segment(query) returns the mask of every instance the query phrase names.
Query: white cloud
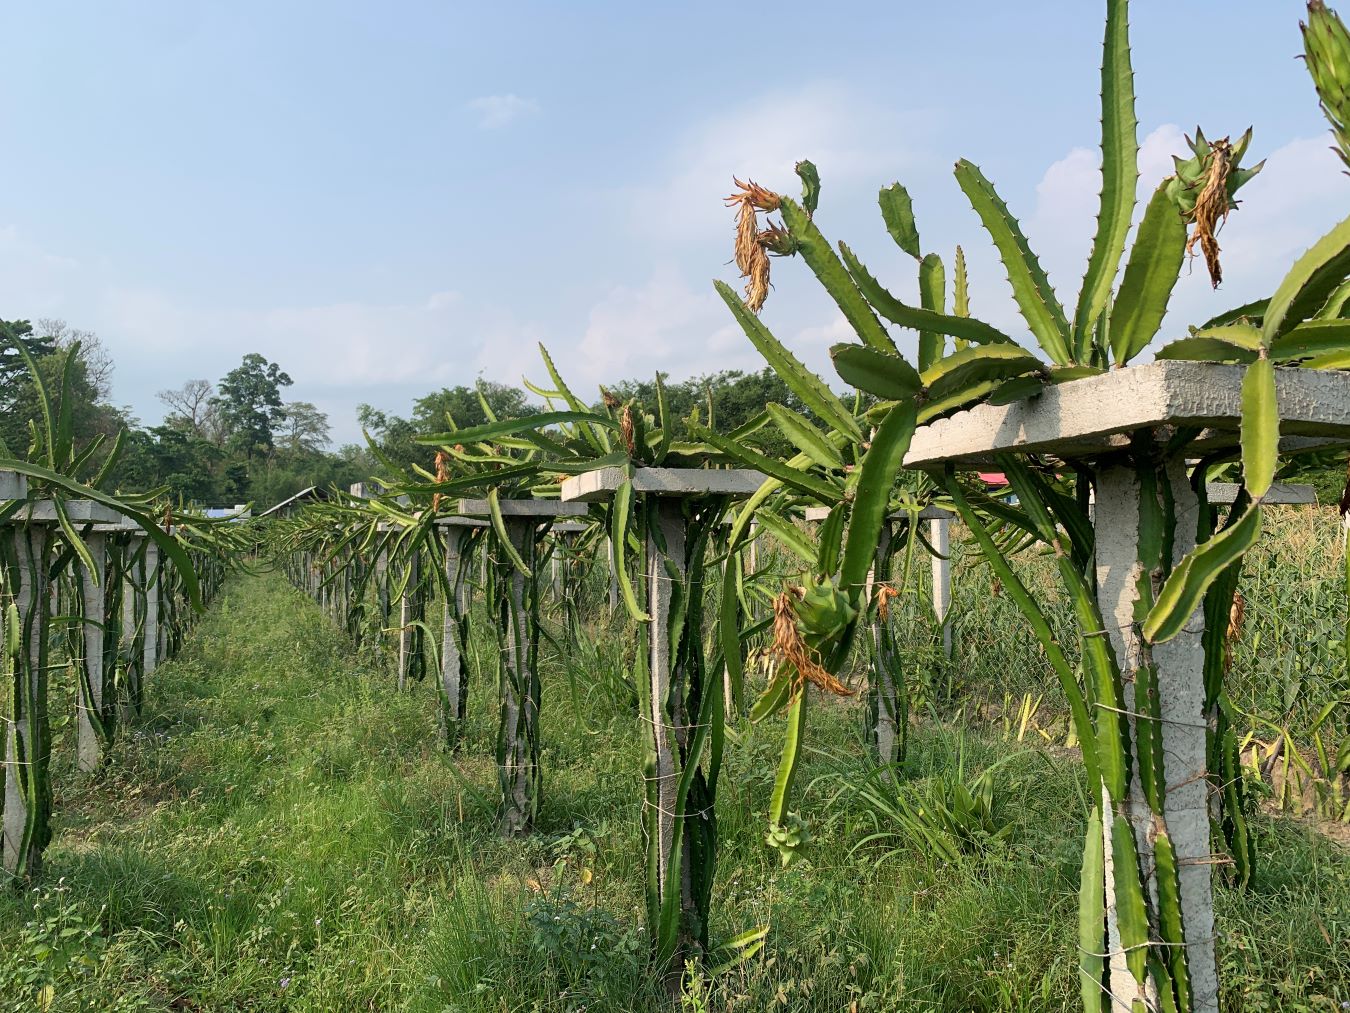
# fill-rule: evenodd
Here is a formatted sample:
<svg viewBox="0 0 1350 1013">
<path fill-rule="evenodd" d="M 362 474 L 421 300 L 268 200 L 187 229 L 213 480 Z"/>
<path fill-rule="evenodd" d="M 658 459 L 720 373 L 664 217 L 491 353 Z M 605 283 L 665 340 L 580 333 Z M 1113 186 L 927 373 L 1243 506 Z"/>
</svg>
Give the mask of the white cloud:
<svg viewBox="0 0 1350 1013">
<path fill-rule="evenodd" d="M 494 130 L 505 128 L 520 119 L 539 112 L 539 104 L 534 100 L 521 97 L 513 93 L 497 95 L 481 96 L 467 102 L 465 107 L 478 116 L 478 126 L 483 129 Z"/>
<path fill-rule="evenodd" d="M 710 286 L 696 291 L 673 264 L 659 264 L 645 282 L 637 286 L 615 285 L 590 311 L 587 326 L 576 348 L 572 364 L 575 375 L 592 384 L 628 377 L 652 375 L 657 370 L 667 371 L 677 378 L 721 368 L 759 368 L 753 351 Z"/>
<path fill-rule="evenodd" d="M 845 206 L 844 189 L 862 181 L 873 191 L 915 161 L 924 133 L 921 114 L 894 111 L 836 83 L 816 82 L 791 91 L 774 91 L 722 110 L 685 131 L 670 150 L 662 151 L 651 182 L 626 189 L 624 205 L 629 226 L 649 234 L 654 226 L 664 239 L 675 237 L 686 239 L 725 235 L 729 250 L 732 218 L 721 201 L 732 189 L 732 176 L 752 177 L 766 186 L 796 192 L 799 185 L 793 171 L 796 161 L 809 157 L 823 171 L 826 196 L 838 206 Z"/>
<path fill-rule="evenodd" d="M 1219 292 L 1213 292 L 1202 263 L 1187 266 L 1180 278 L 1161 334 L 1162 340 L 1177 336 L 1186 328 L 1228 308 L 1269 295 L 1296 257 L 1342 216 L 1350 197 L 1350 184 L 1329 145 L 1329 136 L 1292 140 L 1269 154 L 1265 169 L 1239 192 L 1240 204 L 1220 234 L 1225 281 Z M 1077 147 L 1047 169 L 1037 187 L 1034 210 L 1025 223 L 1028 237 L 1071 315 L 1093 235 L 1101 183 L 1099 152 Z M 1150 132 L 1141 144 L 1139 185 L 1135 218 L 1160 181 L 1173 172 L 1172 156 L 1188 152 L 1181 128 L 1168 123 Z M 999 291 L 1008 301 L 998 309 L 982 305 L 980 311 L 993 320 L 1022 330 L 1004 283 Z M 1259 149 L 1255 148 L 1249 163 L 1260 160 Z"/>
<path fill-rule="evenodd" d="M 57 316 L 66 288 L 79 278 L 81 263 L 74 258 L 44 249 L 41 241 L 26 236 L 14 225 L 0 226 L 0 297 L 13 314 L 21 313 L 31 318 Z"/>
<path fill-rule="evenodd" d="M 856 341 L 857 337 L 852 327 L 841 312 L 837 314 L 825 324 L 800 328 L 795 335 L 795 340 L 791 342 L 793 347 L 826 348 L 838 343 Z"/>
<path fill-rule="evenodd" d="M 567 380 L 588 397 L 600 382 L 667 371 L 677 378 L 724 369 L 759 370 L 763 363 L 706 281 L 730 256 L 731 217 L 721 205 L 733 170 L 779 187 L 792 180 L 792 162 L 805 153 L 820 161 L 835 234 L 852 238 L 877 270 L 911 298 L 913 268 L 880 231 L 871 197 L 880 182 L 929 170 L 934 160 L 921 152 L 922 124 L 906 133 L 897 128 L 905 114 L 889 113 L 882 130 L 868 122 L 874 111 L 838 86 L 821 84 L 747 103 L 682 134 L 669 152 L 657 152 L 645 186 L 623 191 L 623 218 L 616 230 L 646 223 L 623 256 L 628 274 L 596 291 L 588 309 L 569 321 L 554 306 L 488 302 L 481 294 L 431 290 L 393 300 L 369 297 L 279 305 L 205 304 L 175 292 L 127 282 L 96 250 L 54 250 L 40 237 L 0 223 L 0 304 L 29 317 L 61 317 L 100 333 L 118 362 L 115 398 L 129 401 L 152 422 L 159 411 L 152 392 L 193 377 L 218 377 L 251 350 L 279 361 L 298 381 L 294 395 L 330 409 L 337 442 L 355 436 L 352 406 L 363 400 L 405 414 L 412 399 L 440 385 L 471 383 L 475 374 L 506 382 L 544 378 L 536 343 L 546 343 Z M 1266 170 L 1242 191 L 1243 204 L 1221 233 L 1226 281 L 1215 295 L 1200 264 L 1181 277 L 1163 336 L 1171 337 L 1222 309 L 1268 294 L 1297 256 L 1347 210 L 1350 186 L 1324 136 L 1293 140 L 1271 153 Z M 1004 193 L 1012 207 L 1023 209 L 1027 233 L 1066 303 L 1076 293 L 1091 242 L 1100 180 L 1095 149 L 1072 149 L 1046 169 L 1034 193 Z M 832 342 L 854 339 L 848 326 L 799 259 L 774 262 L 775 289 L 764 320 L 812 368 L 836 383 L 825 351 Z M 939 243 L 925 231 L 925 241 L 947 251 L 962 225 L 976 313 L 1016 335 L 1025 334 L 992 247 L 973 220 L 930 214 Z M 1145 136 L 1140 154 L 1142 202 L 1171 167 L 1171 155 L 1185 150 L 1180 129 L 1165 124 Z M 837 221 L 855 214 L 872 230 Z M 912 333 L 896 333 L 902 348 L 912 349 Z"/>
</svg>

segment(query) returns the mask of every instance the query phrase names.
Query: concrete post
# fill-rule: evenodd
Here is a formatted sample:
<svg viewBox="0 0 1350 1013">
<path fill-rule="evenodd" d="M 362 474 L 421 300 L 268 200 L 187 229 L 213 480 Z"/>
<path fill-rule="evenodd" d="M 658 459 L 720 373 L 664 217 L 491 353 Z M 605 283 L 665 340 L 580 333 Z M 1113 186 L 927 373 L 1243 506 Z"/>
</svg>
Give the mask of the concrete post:
<svg viewBox="0 0 1350 1013">
<path fill-rule="evenodd" d="M 385 631 L 389 626 L 391 607 L 388 568 L 388 549 L 383 547 L 377 553 L 375 561 L 375 572 L 376 600 L 380 632 L 377 643 L 381 655 L 383 655 L 385 640 Z"/>
<path fill-rule="evenodd" d="M 159 659 L 159 604 L 161 588 L 158 545 L 152 540 L 147 539 L 145 561 L 146 598 L 143 637 L 144 661 L 142 670 L 144 678 L 148 678 L 156 670 Z"/>
<path fill-rule="evenodd" d="M 949 614 L 951 601 L 950 521 L 947 517 L 929 519 L 929 543 L 937 554 L 932 557 L 933 605 L 935 616 L 942 629 L 943 654 L 948 659 L 952 658 L 953 642 L 952 622 Z"/>
<path fill-rule="evenodd" d="M 135 574 L 137 566 L 136 556 L 138 551 L 137 534 L 128 535 L 123 548 L 124 568 L 122 602 L 122 621 L 120 663 L 123 667 L 123 680 L 121 697 L 118 702 L 119 722 L 128 723 L 134 715 L 138 692 L 139 673 L 143 651 L 138 635 L 139 624 L 138 619 L 143 607 L 143 597 L 138 589 Z"/>
<path fill-rule="evenodd" d="M 83 631 L 83 661 L 78 682 L 77 703 L 77 764 L 80 770 L 87 772 L 95 770 L 102 761 L 105 734 L 104 725 L 104 648 L 106 613 L 106 583 L 107 563 L 106 534 L 94 531 L 84 538 L 94 562 L 94 570 L 80 566 Z"/>
<path fill-rule="evenodd" d="M 661 539 L 649 531 L 646 542 L 646 574 L 648 609 L 651 620 L 649 636 L 649 674 L 648 713 L 642 716 L 652 725 L 656 812 L 643 822 L 654 828 L 659 892 L 663 904 L 672 893 L 678 891 L 682 911 L 693 907 L 690 878 L 690 834 L 681 835 L 681 881 L 672 883 L 669 878 L 674 847 L 681 750 L 687 745 L 689 733 L 688 718 L 683 712 L 684 696 L 681 673 L 675 669 L 670 640 L 670 624 L 674 590 L 668 564 L 683 578 L 687 569 L 685 547 L 686 531 L 680 499 L 658 496 L 648 498 Z M 652 805 L 650 793 L 644 805 Z"/>
<path fill-rule="evenodd" d="M 417 619 L 415 598 L 418 593 L 418 584 L 420 580 L 420 552 L 414 551 L 409 560 L 407 578 L 404 585 L 399 604 L 398 671 L 397 681 L 399 690 L 406 689 L 414 662 L 414 652 L 420 645 L 420 638 L 415 636 L 414 623 Z"/>
<path fill-rule="evenodd" d="M 527 592 L 525 575 L 508 564 L 505 568 L 507 583 L 506 620 L 506 651 L 503 658 L 503 679 L 501 689 L 502 722 L 499 731 L 498 752 L 499 770 L 503 791 L 503 809 L 500 822 L 501 833 L 509 838 L 531 830 L 538 802 L 539 770 L 539 680 L 535 669 L 537 633 L 534 591 Z M 506 533 L 518 555 L 531 570 L 535 564 L 535 518 L 508 516 L 505 520 Z"/>
<path fill-rule="evenodd" d="M 1176 857 L 1194 1013 L 1217 1013 L 1219 1007 L 1212 888 L 1204 686 L 1203 609 L 1198 609 L 1178 636 L 1151 649 L 1156 668 L 1166 786 L 1164 817 Z M 1142 577 L 1138 546 L 1140 489 L 1135 469 L 1126 463 L 1103 466 L 1098 472 L 1095 516 L 1097 593 L 1100 610 L 1120 666 L 1126 701 L 1134 701 L 1135 674 L 1141 662 L 1142 645 L 1136 625 L 1137 583 Z M 1156 997 L 1145 995 L 1130 972 L 1121 949 L 1113 885 L 1109 803 L 1104 803 L 1109 980 L 1112 996 L 1121 1009 L 1138 1000 L 1155 1009 Z M 1170 484 L 1176 515 L 1173 564 L 1194 547 L 1199 506 L 1182 459 L 1172 459 L 1157 478 Z M 1133 825 L 1136 848 L 1152 902 L 1158 900 L 1153 855 L 1154 820 L 1138 778 L 1137 761 L 1124 813 Z M 1136 718 L 1129 716 L 1132 742 Z"/>
<path fill-rule="evenodd" d="M 870 701 L 875 710 L 871 732 L 876 750 L 876 759 L 881 765 L 894 764 L 900 757 L 900 737 L 905 730 L 899 724 L 905 718 L 900 712 L 900 694 L 896 670 L 901 662 L 888 626 L 889 619 L 882 618 L 880 606 L 875 606 L 870 633 L 873 640 L 874 670 L 872 674 L 874 700 Z M 893 522 L 888 519 L 883 522 L 879 538 L 876 559 L 885 562 L 888 570 L 891 563 L 891 545 L 895 534 Z M 868 575 L 867 601 L 873 601 L 871 585 L 878 575 L 875 563 Z M 887 572 L 880 575 L 883 580 L 891 575 Z"/>
<path fill-rule="evenodd" d="M 171 643 L 170 634 L 170 622 L 173 612 L 173 606 L 170 576 L 173 564 L 167 556 L 158 559 L 158 550 L 156 546 L 158 562 L 156 583 L 157 619 L 157 658 L 159 663 L 169 660 Z"/>
<path fill-rule="evenodd" d="M 463 660 L 460 649 L 459 634 L 460 621 L 466 610 L 464 582 L 461 572 L 460 529 L 447 526 L 443 528 L 445 539 L 444 572 L 449 592 L 444 603 L 443 630 L 441 656 L 442 661 L 441 682 L 442 689 L 441 720 L 443 738 L 448 745 L 454 745 L 458 740 L 465 713 L 467 690 Z"/>
<path fill-rule="evenodd" d="M 30 880 L 40 875 L 52 802 L 48 772 L 50 737 L 47 713 L 47 648 L 51 590 L 47 570 L 47 532 L 41 524 L 12 524 L 6 537 L 11 538 L 17 567 L 11 573 L 17 585 L 11 588 L 22 625 L 19 665 L 11 713 L 6 716 L 4 757 L 5 763 L 3 824 L 0 834 L 0 863 L 8 874 Z"/>
</svg>

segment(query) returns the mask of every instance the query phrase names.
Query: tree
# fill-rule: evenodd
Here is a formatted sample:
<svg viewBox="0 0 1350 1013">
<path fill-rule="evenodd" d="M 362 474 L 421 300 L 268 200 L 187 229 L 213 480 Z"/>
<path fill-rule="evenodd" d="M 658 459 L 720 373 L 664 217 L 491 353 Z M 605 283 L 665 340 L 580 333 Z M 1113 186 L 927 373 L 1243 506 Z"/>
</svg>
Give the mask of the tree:
<svg viewBox="0 0 1350 1013">
<path fill-rule="evenodd" d="M 458 428 L 477 426 L 489 421 L 482 405 L 484 400 L 497 418 L 521 418 L 539 413 L 542 409 L 529 403 L 525 392 L 516 387 L 490 381 L 481 381 L 474 387 L 461 385 L 428 394 L 414 401 L 412 422 L 417 432 L 423 435 L 445 432 L 450 429 L 449 419 Z"/>
<path fill-rule="evenodd" d="M 219 408 L 214 402 L 215 386 L 205 379 L 188 380 L 180 388 L 160 391 L 156 396 L 170 410 L 164 420 L 166 425 L 188 431 L 198 438 L 217 443 L 222 442 L 221 424 Z"/>
<path fill-rule="evenodd" d="M 148 430 L 138 429 L 130 430 L 125 452 L 114 473 L 114 478 L 120 487 L 142 490 L 165 487 L 172 497 L 207 505 L 215 505 L 220 499 L 223 488 L 218 473 L 223 451 L 185 428 L 163 425 Z"/>
<path fill-rule="evenodd" d="M 329 424 L 327 415 L 310 402 L 299 401 L 287 403 L 284 407 L 284 415 L 278 427 L 279 446 L 292 455 L 307 454 L 318 455 L 329 442 Z"/>
<path fill-rule="evenodd" d="M 358 422 L 380 456 L 402 468 L 407 468 L 414 462 L 426 463 L 432 452 L 414 442 L 419 432 L 412 422 L 399 416 L 387 413 L 363 403 L 357 406 L 357 416 Z"/>
<path fill-rule="evenodd" d="M 696 410 L 703 424 L 709 423 L 710 407 L 712 427 L 719 432 L 727 433 L 749 422 L 764 411 L 767 403 L 774 402 L 812 418 L 814 414 L 772 369 L 749 373 L 738 370 L 726 370 L 671 384 L 662 373 L 664 398 L 671 418 L 686 419 Z M 636 400 L 649 408 L 656 403 L 655 381 L 651 380 L 626 380 L 605 388 L 621 401 Z M 765 427 L 747 438 L 769 456 L 781 455 L 790 445 L 774 427 Z"/>
<path fill-rule="evenodd" d="M 0 322 L 0 441 L 9 452 L 23 457 L 31 439 L 30 423 L 41 421 L 42 403 L 33 375 L 19 352 L 20 348 L 28 350 L 54 410 L 68 412 L 75 448 L 83 449 L 99 436 L 111 437 L 124 427 L 126 420 L 124 413 L 103 401 L 99 389 L 91 378 L 90 363 L 84 358 L 84 347 L 74 341 L 63 349 L 49 336 L 33 337 L 31 327 L 25 320 L 11 323 Z M 102 455 L 86 463 L 86 469 L 91 475 L 103 461 Z"/>
<path fill-rule="evenodd" d="M 36 331 L 53 344 L 53 351 L 65 351 L 78 344 L 79 356 L 84 363 L 87 381 L 96 392 L 99 399 L 105 399 L 110 396 L 114 362 L 110 352 L 95 332 L 70 326 L 67 322 L 58 318 L 38 318 Z"/>
<path fill-rule="evenodd" d="M 16 399 L 29 382 L 28 370 L 19 349 L 24 348 L 35 359 L 41 359 L 55 351 L 55 344 L 50 338 L 34 336 L 31 324 L 25 320 L 5 321 L 0 319 L 0 410 L 7 414 L 13 411 Z"/>
<path fill-rule="evenodd" d="M 229 441 L 251 462 L 256 452 L 269 453 L 273 448 L 273 429 L 286 415 L 280 392 L 281 387 L 291 385 L 294 381 L 275 363 L 270 363 L 258 352 L 245 355 L 240 366 L 226 374 L 219 384 L 218 393 L 210 402 L 218 408 Z"/>
</svg>

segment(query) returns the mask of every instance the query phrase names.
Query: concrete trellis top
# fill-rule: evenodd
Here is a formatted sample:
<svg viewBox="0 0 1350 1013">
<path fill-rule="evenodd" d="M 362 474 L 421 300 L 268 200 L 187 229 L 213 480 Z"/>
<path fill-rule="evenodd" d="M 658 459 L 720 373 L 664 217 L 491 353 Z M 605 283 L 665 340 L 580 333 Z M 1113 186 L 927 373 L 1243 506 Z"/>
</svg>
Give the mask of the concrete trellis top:
<svg viewBox="0 0 1350 1013">
<path fill-rule="evenodd" d="M 554 524 L 551 529 L 554 534 L 577 534 L 589 530 L 591 525 L 579 522 L 568 521 Z"/>
<path fill-rule="evenodd" d="M 717 495 L 748 497 L 758 490 L 766 478 L 761 472 L 747 469 L 642 468 L 609 467 L 575 476 L 564 481 L 561 488 L 561 496 L 564 501 L 595 502 L 609 500 L 625 481 L 631 480 L 634 492 L 674 497 Z"/>
<path fill-rule="evenodd" d="M 922 508 L 917 516 L 919 520 L 952 520 L 955 516 L 954 512 L 930 505 Z M 822 522 L 827 519 L 830 511 L 826 506 L 806 507 L 804 517 L 807 522 Z M 889 515 L 890 520 L 900 520 L 907 519 L 909 514 L 903 510 Z"/>
<path fill-rule="evenodd" d="M 27 480 L 25 476 L 13 471 L 0 471 L 0 500 L 8 500 L 25 499 L 27 495 Z"/>
<path fill-rule="evenodd" d="M 502 517 L 538 518 L 564 516 L 585 516 L 588 509 L 582 504 L 565 503 L 556 500 L 528 499 L 499 500 L 499 506 Z M 489 517 L 491 513 L 487 499 L 461 499 L 458 504 L 458 514 L 469 517 Z"/>
<path fill-rule="evenodd" d="M 130 521 L 123 521 L 114 523 L 97 523 L 92 526 L 92 532 L 106 534 L 124 534 L 128 533 L 145 537 L 145 532 L 140 526 Z"/>
<path fill-rule="evenodd" d="M 489 522 L 481 519 L 462 516 L 446 516 L 437 518 L 433 523 L 439 527 L 487 527 Z"/>
<path fill-rule="evenodd" d="M 968 469 L 989 465 L 995 452 L 1039 453 L 1064 458 L 1092 456 L 1127 446 L 1129 431 L 1167 425 L 1200 426 L 1207 430 L 1200 439 L 1206 448 L 1236 444 L 1241 413 L 1241 386 L 1246 367 L 1237 365 L 1162 360 L 1048 387 L 1034 398 L 1003 406 L 979 405 L 918 429 L 904 463 L 910 468 L 931 469 L 949 462 Z M 1350 372 L 1294 368 L 1276 368 L 1282 435 L 1350 441 Z"/>
<path fill-rule="evenodd" d="M 124 520 L 124 516 L 118 511 L 95 501 L 79 499 L 64 501 L 66 517 L 74 524 L 120 525 Z M 39 500 L 19 509 L 11 518 L 11 522 L 54 523 L 58 520 L 55 504 L 52 500 Z"/>
</svg>

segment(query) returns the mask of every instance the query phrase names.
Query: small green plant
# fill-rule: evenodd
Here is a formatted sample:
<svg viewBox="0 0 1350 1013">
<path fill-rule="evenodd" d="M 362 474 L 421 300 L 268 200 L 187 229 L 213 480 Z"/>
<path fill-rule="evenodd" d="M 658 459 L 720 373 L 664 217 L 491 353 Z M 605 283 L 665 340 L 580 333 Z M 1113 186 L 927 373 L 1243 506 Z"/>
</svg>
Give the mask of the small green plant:
<svg viewBox="0 0 1350 1013">
<path fill-rule="evenodd" d="M 567 860 L 561 857 L 553 866 L 554 887 L 530 900 L 525 910 L 531 948 L 545 960 L 567 990 L 574 990 L 583 985 L 618 985 L 635 977 L 646 963 L 648 947 L 641 928 L 623 924 L 608 911 L 597 905 L 595 889 L 586 890 L 593 882 L 593 874 L 589 867 L 582 867 L 576 874 L 576 886 L 590 896 L 579 896 L 571 882 L 571 874 Z"/>
<path fill-rule="evenodd" d="M 68 887 L 62 879 L 53 885 L 34 892 L 31 918 L 24 923 L 14 944 L 0 953 L 0 1010 L 48 1010 L 59 1003 L 64 1005 L 67 991 L 78 990 L 81 981 L 90 977 L 98 970 L 106 942 L 97 916 L 90 918 L 83 906 L 70 897 Z"/>
<path fill-rule="evenodd" d="M 1024 754 L 1010 754 L 968 779 L 965 770 L 965 748 L 962 740 L 954 769 L 942 770 L 922 782 L 902 782 L 884 767 L 873 771 L 861 785 L 845 789 L 866 806 L 865 818 L 871 822 L 874 831 L 855 843 L 853 853 L 878 845 L 884 848 L 874 861 L 880 863 L 894 859 L 901 852 L 913 849 L 943 863 L 955 863 L 991 849 L 1008 837 L 1012 827 L 998 796 L 995 773 L 1001 767 Z"/>
</svg>

